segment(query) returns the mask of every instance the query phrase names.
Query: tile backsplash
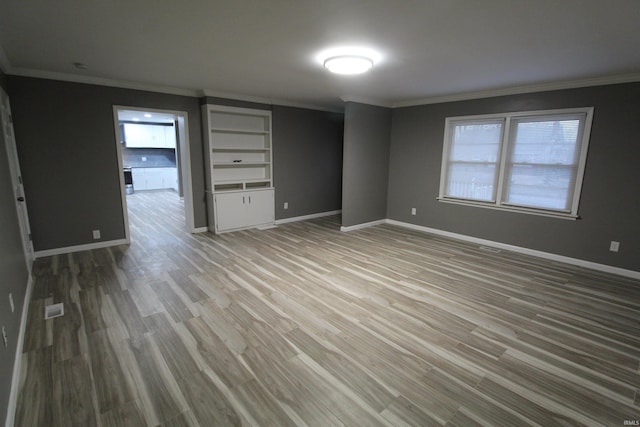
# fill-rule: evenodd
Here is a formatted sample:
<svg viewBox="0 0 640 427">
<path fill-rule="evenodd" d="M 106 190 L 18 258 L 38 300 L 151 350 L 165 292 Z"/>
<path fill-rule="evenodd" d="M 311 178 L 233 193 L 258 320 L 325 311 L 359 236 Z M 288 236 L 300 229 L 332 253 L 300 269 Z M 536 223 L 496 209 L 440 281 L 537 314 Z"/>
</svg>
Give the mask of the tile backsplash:
<svg viewBox="0 0 640 427">
<path fill-rule="evenodd" d="M 152 148 L 127 148 L 122 145 L 121 147 L 122 151 L 123 165 L 125 167 L 176 167 L 176 154 L 174 149 Z"/>
</svg>

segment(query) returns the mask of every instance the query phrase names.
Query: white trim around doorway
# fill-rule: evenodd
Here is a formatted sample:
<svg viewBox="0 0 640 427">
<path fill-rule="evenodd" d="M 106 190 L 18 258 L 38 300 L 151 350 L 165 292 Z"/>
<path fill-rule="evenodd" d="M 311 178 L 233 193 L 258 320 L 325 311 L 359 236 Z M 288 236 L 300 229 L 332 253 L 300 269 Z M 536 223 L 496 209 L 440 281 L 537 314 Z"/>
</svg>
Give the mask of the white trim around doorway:
<svg viewBox="0 0 640 427">
<path fill-rule="evenodd" d="M 113 105 L 114 129 L 114 137 L 117 149 L 118 167 L 123 214 L 125 229 L 125 239 L 126 243 L 130 243 L 130 234 L 126 196 L 123 169 L 122 153 L 120 149 L 118 113 L 119 110 L 133 110 L 143 112 L 169 114 L 173 114 L 178 124 L 178 132 L 179 140 L 178 144 L 179 171 L 181 178 L 185 210 L 185 223 L 187 231 L 191 233 L 196 233 L 200 231 L 195 228 L 195 222 L 193 206 L 193 189 L 191 169 L 191 158 L 189 137 L 188 114 L 186 111 L 169 110 L 153 108 L 126 106 L 122 105 Z"/>
</svg>

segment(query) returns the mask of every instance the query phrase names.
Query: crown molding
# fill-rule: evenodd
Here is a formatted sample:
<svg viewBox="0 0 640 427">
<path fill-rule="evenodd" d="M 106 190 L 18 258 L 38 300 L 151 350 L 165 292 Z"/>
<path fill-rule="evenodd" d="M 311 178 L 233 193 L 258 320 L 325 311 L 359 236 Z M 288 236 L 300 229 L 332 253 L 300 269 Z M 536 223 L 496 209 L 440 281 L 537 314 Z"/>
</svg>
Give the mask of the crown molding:
<svg viewBox="0 0 640 427">
<path fill-rule="evenodd" d="M 284 100 L 279 100 L 276 99 L 272 100 L 273 105 L 297 108 L 314 110 L 319 111 L 323 111 L 333 113 L 344 113 L 344 109 L 338 108 L 334 108 L 323 106 L 293 102 L 291 102 Z"/>
<path fill-rule="evenodd" d="M 232 93 L 228 92 L 218 91 L 207 89 L 203 89 L 199 92 L 204 96 L 209 97 L 214 97 L 227 99 L 257 103 L 270 105 L 272 104 L 271 99 L 254 96 Z"/>
<path fill-rule="evenodd" d="M 392 103 L 374 99 L 354 96 L 345 96 L 340 98 L 344 102 L 353 102 L 357 103 L 370 105 L 382 107 L 390 108 L 394 107 Z"/>
<path fill-rule="evenodd" d="M 527 85 L 509 87 L 496 89 L 469 92 L 402 101 L 393 103 L 392 107 L 397 108 L 430 104 L 442 103 L 500 96 L 539 92 L 557 90 L 616 84 L 625 83 L 636 82 L 640 81 L 640 73 L 625 74 L 583 79 L 561 81 Z"/>
<path fill-rule="evenodd" d="M 265 98 L 234 93 L 210 90 L 211 89 L 203 89 L 200 93 L 204 96 L 221 98 L 242 101 L 271 105 L 286 106 L 290 107 L 324 111 L 335 113 L 343 113 L 342 109 L 333 108 L 311 104 L 300 103 L 296 102 L 278 99 Z"/>
<path fill-rule="evenodd" d="M 10 74 L 18 76 L 38 78 L 80 83 L 121 88 L 154 92 L 195 97 L 200 97 L 200 91 L 159 85 L 153 85 L 127 81 L 90 76 L 85 76 L 73 74 L 63 73 L 22 68 L 12 68 Z"/>
</svg>

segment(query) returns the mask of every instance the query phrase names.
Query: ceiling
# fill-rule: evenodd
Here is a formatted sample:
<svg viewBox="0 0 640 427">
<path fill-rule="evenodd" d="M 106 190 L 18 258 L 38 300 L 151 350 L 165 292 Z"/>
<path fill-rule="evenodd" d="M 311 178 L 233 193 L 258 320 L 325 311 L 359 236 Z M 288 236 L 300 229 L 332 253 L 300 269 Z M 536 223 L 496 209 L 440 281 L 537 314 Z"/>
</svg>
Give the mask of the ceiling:
<svg viewBox="0 0 640 427">
<path fill-rule="evenodd" d="M 640 0 L 395 0 L 195 0 L 184 2 L 163 0 L 111 1 L 64 0 L 60 1 L 26 1 L 0 0 L 0 64 L 6 73 L 159 90 L 174 93 L 208 95 L 341 110 L 344 99 L 393 106 L 495 94 L 640 80 Z M 323 50 L 346 45 L 366 47 L 377 51 L 381 58 L 369 73 L 358 76 L 335 76 L 324 70 L 318 56 Z M 74 62 L 86 63 L 87 69 L 76 69 Z"/>
</svg>

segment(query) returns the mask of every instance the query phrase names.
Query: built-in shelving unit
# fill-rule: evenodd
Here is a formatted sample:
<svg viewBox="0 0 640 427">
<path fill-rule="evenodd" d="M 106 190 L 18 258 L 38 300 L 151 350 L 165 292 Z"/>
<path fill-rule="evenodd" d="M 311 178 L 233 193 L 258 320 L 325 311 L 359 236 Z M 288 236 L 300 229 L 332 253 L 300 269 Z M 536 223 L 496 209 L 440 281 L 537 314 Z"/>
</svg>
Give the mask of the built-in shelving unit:
<svg viewBox="0 0 640 427">
<path fill-rule="evenodd" d="M 271 111 L 211 105 L 203 105 L 204 129 L 207 141 L 207 189 L 210 211 L 209 224 L 215 224 L 215 232 L 230 231 L 229 227 L 223 225 L 229 221 L 220 221 L 226 208 L 218 205 L 242 201 L 241 209 L 261 209 L 266 212 L 261 216 L 254 212 L 246 218 L 252 218 L 249 224 L 238 226 L 238 221 L 233 221 L 231 229 L 246 228 L 273 222 L 274 215 L 273 200 L 271 128 Z M 271 203 L 267 206 L 256 206 L 258 199 L 262 204 L 269 199 L 264 194 L 245 194 L 238 197 L 217 197 L 222 193 L 264 191 L 270 191 Z M 236 211 L 237 218 L 243 219 L 242 212 Z M 233 208 L 228 212 L 233 215 Z"/>
</svg>

